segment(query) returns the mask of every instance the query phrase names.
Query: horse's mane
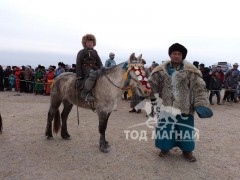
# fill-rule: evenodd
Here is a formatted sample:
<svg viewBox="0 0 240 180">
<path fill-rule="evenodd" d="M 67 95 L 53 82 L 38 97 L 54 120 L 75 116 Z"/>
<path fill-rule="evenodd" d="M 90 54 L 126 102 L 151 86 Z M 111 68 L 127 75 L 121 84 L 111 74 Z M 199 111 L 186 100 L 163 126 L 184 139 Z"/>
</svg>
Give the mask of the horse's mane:
<svg viewBox="0 0 240 180">
<path fill-rule="evenodd" d="M 123 66 L 125 62 L 123 62 L 115 66 L 108 68 L 104 68 L 103 72 L 104 72 L 105 75 L 109 74 L 114 71 L 117 70 L 115 69 L 120 67 L 121 69 L 122 67 Z"/>
</svg>

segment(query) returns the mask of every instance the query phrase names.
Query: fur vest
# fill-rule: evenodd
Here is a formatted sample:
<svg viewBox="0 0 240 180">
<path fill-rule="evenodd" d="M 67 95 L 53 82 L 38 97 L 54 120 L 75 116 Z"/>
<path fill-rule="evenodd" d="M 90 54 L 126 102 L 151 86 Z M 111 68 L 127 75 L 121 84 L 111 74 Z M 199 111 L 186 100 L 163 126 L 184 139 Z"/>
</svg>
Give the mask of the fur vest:
<svg viewBox="0 0 240 180">
<path fill-rule="evenodd" d="M 151 85 L 154 94 L 158 93 L 159 97 L 163 100 L 163 106 L 171 106 L 180 110 L 184 114 L 194 114 L 194 107 L 201 106 L 209 106 L 208 96 L 205 83 L 202 78 L 202 74 L 195 66 L 184 60 L 183 63 L 183 69 L 181 70 L 175 71 L 173 75 L 171 76 L 168 74 L 166 66 L 170 63 L 170 61 L 166 61 L 155 68 L 154 69 L 149 78 L 149 82 Z"/>
</svg>

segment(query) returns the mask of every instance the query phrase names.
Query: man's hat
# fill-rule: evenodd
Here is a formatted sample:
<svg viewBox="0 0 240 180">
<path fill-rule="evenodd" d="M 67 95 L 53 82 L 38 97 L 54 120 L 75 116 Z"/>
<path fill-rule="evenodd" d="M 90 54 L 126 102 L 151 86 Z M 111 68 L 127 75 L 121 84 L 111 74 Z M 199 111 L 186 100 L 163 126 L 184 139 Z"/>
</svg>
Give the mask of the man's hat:
<svg viewBox="0 0 240 180">
<path fill-rule="evenodd" d="M 86 42 L 89 41 L 93 41 L 93 46 L 96 46 L 96 39 L 94 35 L 90 34 L 87 34 L 83 36 L 82 39 L 82 43 L 83 47 L 86 47 Z"/>
<path fill-rule="evenodd" d="M 65 67 L 65 64 L 62 62 L 60 62 L 57 64 L 63 67 Z"/>
<path fill-rule="evenodd" d="M 76 67 L 76 64 L 72 64 L 72 67 Z"/>
<path fill-rule="evenodd" d="M 111 52 L 110 54 L 109 52 L 109 58 L 111 56 L 115 56 L 115 54 Z"/>
<path fill-rule="evenodd" d="M 169 56 L 173 53 L 171 52 L 178 51 L 182 53 L 182 55 L 183 61 L 186 57 L 187 53 L 187 49 L 182 45 L 178 43 L 174 43 L 176 44 L 172 44 L 169 48 L 169 51 L 168 52 Z"/>
<path fill-rule="evenodd" d="M 51 64 L 48 69 L 53 69 L 54 70 L 55 69 Z"/>
<path fill-rule="evenodd" d="M 238 63 L 234 63 L 233 66 L 238 66 Z"/>
</svg>

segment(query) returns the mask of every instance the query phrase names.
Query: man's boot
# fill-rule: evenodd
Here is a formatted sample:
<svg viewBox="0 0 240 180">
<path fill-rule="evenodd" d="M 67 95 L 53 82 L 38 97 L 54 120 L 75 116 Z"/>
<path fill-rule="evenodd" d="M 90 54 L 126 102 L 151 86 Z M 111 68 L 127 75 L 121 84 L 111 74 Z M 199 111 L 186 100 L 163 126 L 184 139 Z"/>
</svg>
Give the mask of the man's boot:
<svg viewBox="0 0 240 180">
<path fill-rule="evenodd" d="M 94 101 L 94 97 L 90 94 L 92 89 L 94 86 L 97 78 L 97 74 L 93 71 L 90 71 L 89 77 L 86 79 L 84 87 L 81 92 L 81 98 L 85 100 L 86 101 Z"/>
<path fill-rule="evenodd" d="M 214 104 L 212 101 L 212 95 L 210 93 L 209 101 L 211 105 L 215 105 Z"/>
<path fill-rule="evenodd" d="M 221 105 L 220 102 L 220 97 L 217 97 L 217 104 L 220 105 Z"/>
<path fill-rule="evenodd" d="M 188 152 L 185 151 L 184 150 L 182 154 L 185 159 L 189 162 L 195 162 L 196 160 L 196 158 L 194 157 L 192 152 Z"/>
</svg>

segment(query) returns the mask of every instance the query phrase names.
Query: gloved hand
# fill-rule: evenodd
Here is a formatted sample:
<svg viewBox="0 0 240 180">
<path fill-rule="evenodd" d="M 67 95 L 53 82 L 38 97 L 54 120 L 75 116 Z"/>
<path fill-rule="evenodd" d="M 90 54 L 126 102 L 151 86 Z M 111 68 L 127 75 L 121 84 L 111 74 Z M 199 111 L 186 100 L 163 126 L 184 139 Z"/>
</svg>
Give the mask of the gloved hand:
<svg viewBox="0 0 240 180">
<path fill-rule="evenodd" d="M 76 90 L 77 89 L 81 89 L 79 90 L 83 89 L 84 85 L 84 78 L 82 77 L 83 78 L 78 78 L 75 83 Z"/>
<path fill-rule="evenodd" d="M 197 106 L 199 107 L 194 107 L 194 109 L 197 113 L 200 118 L 209 118 L 213 116 L 213 113 L 211 109 L 207 107 L 201 106 Z"/>
</svg>

